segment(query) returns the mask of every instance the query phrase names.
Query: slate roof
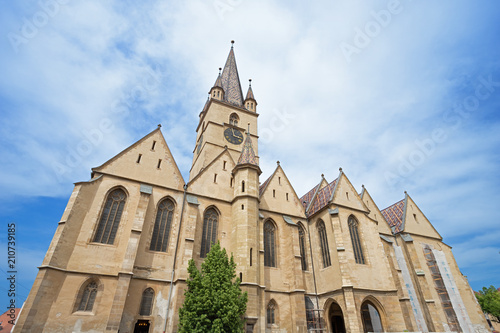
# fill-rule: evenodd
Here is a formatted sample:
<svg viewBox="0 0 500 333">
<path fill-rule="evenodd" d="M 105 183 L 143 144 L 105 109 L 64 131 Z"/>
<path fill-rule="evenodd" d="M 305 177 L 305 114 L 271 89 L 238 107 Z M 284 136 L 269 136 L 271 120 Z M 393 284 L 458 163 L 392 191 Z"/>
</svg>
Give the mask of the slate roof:
<svg viewBox="0 0 500 333">
<path fill-rule="evenodd" d="M 241 154 L 238 160 L 237 165 L 247 164 L 251 164 L 257 166 L 258 166 L 257 157 L 256 159 L 255 153 L 253 149 L 251 138 L 248 132 L 242 149 L 242 150 Z"/>
<path fill-rule="evenodd" d="M 402 231 L 404 227 L 403 224 L 403 216 L 405 208 L 405 200 L 403 199 L 394 204 L 380 211 L 386 220 L 390 227 L 394 227 L 394 233 L 398 233 Z"/>
<path fill-rule="evenodd" d="M 232 46 L 229 54 L 221 76 L 221 83 L 224 90 L 224 100 L 229 103 L 243 108 L 243 95 L 240 82 L 237 68 L 234 53 Z"/>
<path fill-rule="evenodd" d="M 309 209 L 306 213 L 306 216 L 310 216 L 314 214 L 326 206 L 329 202 L 332 196 L 334 190 L 336 186 L 338 179 L 338 177 L 326 186 L 319 190 L 317 194 L 314 198 L 312 203 Z M 308 195 L 312 191 L 309 191 L 304 197 Z"/>
</svg>

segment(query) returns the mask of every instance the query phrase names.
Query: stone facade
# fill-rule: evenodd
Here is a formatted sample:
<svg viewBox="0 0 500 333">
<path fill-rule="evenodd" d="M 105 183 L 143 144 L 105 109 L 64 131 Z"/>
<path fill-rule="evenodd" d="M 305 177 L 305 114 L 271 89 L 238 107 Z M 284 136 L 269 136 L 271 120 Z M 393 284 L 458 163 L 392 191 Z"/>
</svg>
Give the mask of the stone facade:
<svg viewBox="0 0 500 333">
<path fill-rule="evenodd" d="M 177 332 L 178 311 L 182 304 L 186 286 L 188 260 L 193 259 L 200 265 L 212 241 L 216 239 L 234 256 L 242 287 L 249 299 L 246 315 L 246 332 L 400 332 L 404 331 L 443 332 L 447 331 L 486 332 L 488 326 L 465 277 L 461 274 L 451 251 L 409 195 L 399 202 L 381 211 L 365 188 L 359 194 L 341 169 L 337 178 L 329 183 L 324 177 L 305 196 L 299 197 L 279 163 L 270 177 L 261 182 L 258 155 L 257 103 L 250 86 L 244 99 L 232 47 L 225 66 L 210 91 L 210 96 L 200 115 L 189 181 L 185 183 L 159 127 L 102 165 L 93 169 L 91 180 L 76 184 L 17 324 L 14 332 Z"/>
</svg>

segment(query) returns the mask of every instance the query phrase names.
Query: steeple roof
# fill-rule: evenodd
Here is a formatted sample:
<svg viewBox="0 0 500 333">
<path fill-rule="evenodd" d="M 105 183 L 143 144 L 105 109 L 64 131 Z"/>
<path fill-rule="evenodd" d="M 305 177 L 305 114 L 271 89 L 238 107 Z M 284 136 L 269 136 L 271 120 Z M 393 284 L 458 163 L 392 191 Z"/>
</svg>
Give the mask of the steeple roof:
<svg viewBox="0 0 500 333">
<path fill-rule="evenodd" d="M 250 78 L 249 83 L 250 81 L 249 86 L 245 100 L 251 99 L 255 101 L 255 99 L 251 85 L 251 80 Z"/>
<path fill-rule="evenodd" d="M 229 54 L 221 76 L 221 81 L 222 87 L 224 91 L 224 100 L 229 103 L 238 106 L 243 107 L 243 95 L 236 64 L 233 47 L 232 45 Z M 234 43 L 234 41 L 231 42 Z"/>
<path fill-rule="evenodd" d="M 249 164 L 254 165 L 258 167 L 258 164 L 257 159 L 254 152 L 251 139 L 249 132 L 248 131 L 246 137 L 241 154 L 238 160 L 237 165 Z"/>
<path fill-rule="evenodd" d="M 381 211 L 382 214 L 386 220 L 390 227 L 394 227 L 394 233 L 398 233 L 404 230 L 404 214 L 406 210 L 406 202 L 405 198 L 386 208 Z"/>
<path fill-rule="evenodd" d="M 218 87 L 223 88 L 222 85 L 221 71 L 221 68 L 219 68 L 219 73 L 217 78 L 214 84 L 213 88 Z"/>
</svg>

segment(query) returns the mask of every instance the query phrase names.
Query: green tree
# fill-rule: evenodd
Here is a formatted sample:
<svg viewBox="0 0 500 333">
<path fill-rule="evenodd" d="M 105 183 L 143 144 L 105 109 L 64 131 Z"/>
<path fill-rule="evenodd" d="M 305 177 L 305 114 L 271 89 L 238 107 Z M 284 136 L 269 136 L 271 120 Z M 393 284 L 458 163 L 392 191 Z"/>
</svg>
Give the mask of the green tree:
<svg viewBox="0 0 500 333">
<path fill-rule="evenodd" d="M 483 311 L 490 314 L 494 316 L 500 321 L 500 293 L 493 285 L 488 288 L 484 287 L 477 294 L 476 292 L 476 297 Z"/>
<path fill-rule="evenodd" d="M 230 260 L 225 249 L 221 249 L 219 242 L 213 245 L 201 267 L 201 272 L 197 269 L 194 260 L 190 259 L 188 270 L 190 276 L 187 282 L 188 287 L 185 293 L 185 300 L 179 312 L 179 333 L 232 332 L 243 332 L 244 326 L 244 320 L 243 316 L 246 310 L 247 298 L 247 292 L 243 293 L 240 288 L 241 281 L 237 278 L 235 272 L 236 266 L 232 254 Z"/>
</svg>

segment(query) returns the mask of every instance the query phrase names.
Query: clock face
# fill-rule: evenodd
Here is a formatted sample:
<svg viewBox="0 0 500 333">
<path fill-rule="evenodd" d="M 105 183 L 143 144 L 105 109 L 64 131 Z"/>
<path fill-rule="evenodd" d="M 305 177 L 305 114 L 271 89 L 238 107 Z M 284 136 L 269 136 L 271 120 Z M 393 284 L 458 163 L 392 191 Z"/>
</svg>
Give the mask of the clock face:
<svg viewBox="0 0 500 333">
<path fill-rule="evenodd" d="M 239 145 L 240 144 L 243 142 L 243 134 L 237 129 L 231 128 L 227 128 L 224 132 L 224 136 L 227 141 L 233 144 Z"/>
</svg>

